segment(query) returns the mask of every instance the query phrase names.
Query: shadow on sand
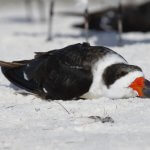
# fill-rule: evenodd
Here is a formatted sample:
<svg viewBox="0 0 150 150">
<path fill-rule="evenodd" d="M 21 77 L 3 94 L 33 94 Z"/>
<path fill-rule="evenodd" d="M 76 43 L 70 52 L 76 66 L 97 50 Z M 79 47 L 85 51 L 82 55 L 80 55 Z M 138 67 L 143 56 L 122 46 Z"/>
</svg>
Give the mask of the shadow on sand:
<svg viewBox="0 0 150 150">
<path fill-rule="evenodd" d="M 91 39 L 94 43 L 94 45 L 113 46 L 111 47 L 115 46 L 118 46 L 120 44 L 119 41 L 119 37 L 117 32 L 102 32 L 90 31 L 88 35 L 89 35 L 89 42 Z M 146 38 L 148 39 L 140 39 L 142 40 L 138 39 L 139 40 L 133 39 L 128 39 L 123 37 L 122 45 L 132 45 L 138 43 L 142 43 L 146 44 L 150 43 L 150 39 Z M 82 30 L 81 33 L 75 35 L 70 33 L 68 35 L 67 33 L 65 34 L 56 33 L 54 36 L 54 38 L 75 38 L 75 39 L 83 37 L 82 38 L 86 37 L 85 36 L 85 34 Z"/>
</svg>

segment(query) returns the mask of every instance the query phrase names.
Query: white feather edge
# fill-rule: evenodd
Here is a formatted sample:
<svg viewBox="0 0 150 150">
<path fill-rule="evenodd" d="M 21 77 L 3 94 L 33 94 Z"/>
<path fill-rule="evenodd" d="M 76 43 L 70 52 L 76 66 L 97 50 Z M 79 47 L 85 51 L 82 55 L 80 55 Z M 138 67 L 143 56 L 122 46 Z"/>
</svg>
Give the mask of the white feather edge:
<svg viewBox="0 0 150 150">
<path fill-rule="evenodd" d="M 24 72 L 23 73 L 24 79 L 27 80 L 28 80 L 27 74 Z"/>
</svg>

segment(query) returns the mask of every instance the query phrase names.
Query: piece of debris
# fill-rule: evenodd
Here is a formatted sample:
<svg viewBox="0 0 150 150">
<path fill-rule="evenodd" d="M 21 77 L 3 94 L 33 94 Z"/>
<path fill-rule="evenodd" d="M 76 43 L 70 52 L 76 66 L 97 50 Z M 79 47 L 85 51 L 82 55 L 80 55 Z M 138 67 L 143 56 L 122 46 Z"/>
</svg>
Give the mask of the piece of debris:
<svg viewBox="0 0 150 150">
<path fill-rule="evenodd" d="M 17 105 L 10 105 L 12 106 L 5 107 L 5 109 L 13 108 Z"/>
<path fill-rule="evenodd" d="M 114 123 L 114 120 L 110 117 L 109 116 L 102 118 L 104 117 L 96 116 L 89 116 L 88 118 L 92 119 L 96 122 L 101 121 L 103 123 L 108 123 L 106 122 L 113 123 Z"/>
</svg>

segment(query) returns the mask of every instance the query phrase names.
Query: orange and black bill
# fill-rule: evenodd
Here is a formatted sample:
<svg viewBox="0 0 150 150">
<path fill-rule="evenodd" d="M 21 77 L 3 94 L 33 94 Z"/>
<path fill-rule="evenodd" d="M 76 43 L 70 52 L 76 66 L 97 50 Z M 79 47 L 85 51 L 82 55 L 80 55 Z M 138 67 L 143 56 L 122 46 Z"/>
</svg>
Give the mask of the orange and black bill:
<svg viewBox="0 0 150 150">
<path fill-rule="evenodd" d="M 148 98 L 150 98 L 150 80 L 149 82 L 146 78 L 144 81 L 144 87 L 142 91 L 143 91 L 143 97 Z"/>
<path fill-rule="evenodd" d="M 150 98 L 150 81 L 149 81 L 143 77 L 138 77 L 140 78 L 137 78 L 131 83 L 129 87 L 136 91 L 137 92 L 139 97 L 148 98 Z"/>
</svg>

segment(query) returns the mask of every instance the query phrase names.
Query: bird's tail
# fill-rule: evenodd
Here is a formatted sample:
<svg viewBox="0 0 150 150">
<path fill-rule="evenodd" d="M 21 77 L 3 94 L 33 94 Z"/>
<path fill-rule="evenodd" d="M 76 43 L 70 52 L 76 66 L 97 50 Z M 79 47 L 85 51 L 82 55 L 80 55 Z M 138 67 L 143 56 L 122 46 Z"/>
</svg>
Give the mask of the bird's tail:
<svg viewBox="0 0 150 150">
<path fill-rule="evenodd" d="M 0 61 L 0 66 L 2 67 L 13 68 L 17 68 L 24 65 L 24 64 L 17 62 L 10 62 Z"/>
<path fill-rule="evenodd" d="M 26 67 L 29 61 L 30 60 L 26 60 L 22 61 L 8 62 L 0 61 L 0 65 L 2 72 L 7 79 L 12 83 L 17 86 L 29 92 L 36 93 L 37 89 L 38 89 L 36 84 L 35 81 L 31 80 L 30 81 L 27 77 L 27 74 L 25 73 Z"/>
</svg>

